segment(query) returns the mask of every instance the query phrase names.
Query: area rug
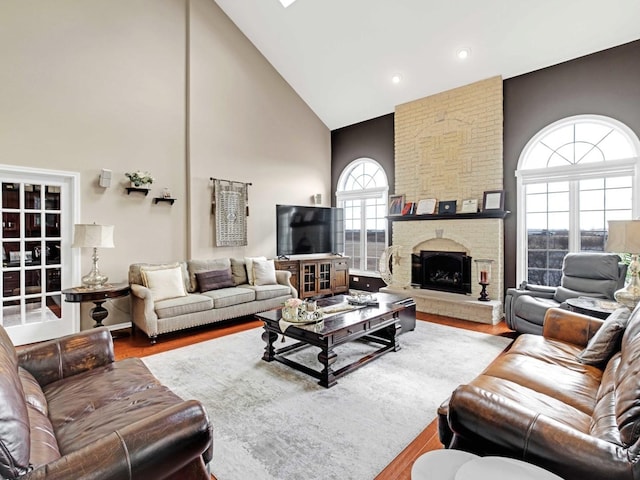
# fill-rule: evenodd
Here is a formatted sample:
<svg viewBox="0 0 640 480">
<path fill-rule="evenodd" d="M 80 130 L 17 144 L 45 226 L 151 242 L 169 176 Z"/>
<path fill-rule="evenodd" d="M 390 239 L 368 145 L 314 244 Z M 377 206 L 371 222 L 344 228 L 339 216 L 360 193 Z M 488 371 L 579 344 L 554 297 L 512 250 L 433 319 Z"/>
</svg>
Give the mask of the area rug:
<svg viewBox="0 0 640 480">
<path fill-rule="evenodd" d="M 299 480 L 332 479 L 373 480 L 436 416 L 437 408 L 458 385 L 474 378 L 509 344 L 510 339 L 419 321 L 415 331 L 400 336 L 401 351 L 389 353 L 338 380 L 338 384 L 329 389 L 318 386 L 317 380 L 277 362 L 264 362 L 261 358 L 265 345 L 261 338 L 262 329 L 258 328 L 143 358 L 143 360 L 159 379 L 185 399 L 194 398 L 204 403 L 214 426 L 214 452 L 211 469 L 217 480 Z M 336 349 L 343 362 L 374 347 L 365 343 L 353 342 Z M 297 354 L 297 360 L 319 365 L 315 359 L 319 349 L 307 348 Z"/>
</svg>

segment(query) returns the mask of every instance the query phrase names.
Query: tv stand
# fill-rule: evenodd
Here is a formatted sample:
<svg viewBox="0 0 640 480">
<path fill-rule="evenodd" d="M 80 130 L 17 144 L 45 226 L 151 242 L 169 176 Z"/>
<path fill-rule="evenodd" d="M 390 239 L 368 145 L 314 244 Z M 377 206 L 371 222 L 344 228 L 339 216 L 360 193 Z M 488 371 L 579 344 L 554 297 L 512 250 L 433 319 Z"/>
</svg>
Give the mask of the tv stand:
<svg viewBox="0 0 640 480">
<path fill-rule="evenodd" d="M 348 258 L 341 255 L 330 255 L 332 256 L 281 260 L 280 257 L 274 261 L 277 270 L 285 270 L 291 272 L 291 283 L 298 291 L 299 298 L 303 299 L 313 297 L 332 295 L 349 292 L 349 273 Z"/>
</svg>

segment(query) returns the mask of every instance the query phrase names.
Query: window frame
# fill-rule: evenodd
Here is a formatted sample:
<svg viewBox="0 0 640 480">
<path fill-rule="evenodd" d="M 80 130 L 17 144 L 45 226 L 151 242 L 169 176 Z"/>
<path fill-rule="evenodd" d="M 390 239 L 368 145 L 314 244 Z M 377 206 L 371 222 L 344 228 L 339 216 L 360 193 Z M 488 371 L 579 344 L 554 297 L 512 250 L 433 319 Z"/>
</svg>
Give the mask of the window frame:
<svg viewBox="0 0 640 480">
<path fill-rule="evenodd" d="M 580 232 L 577 227 L 580 210 L 576 210 L 579 180 L 583 180 L 627 176 L 632 176 L 632 217 L 637 218 L 640 207 L 640 139 L 628 126 L 617 120 L 606 116 L 588 114 L 567 117 L 551 124 L 542 129 L 527 142 L 520 155 L 515 173 L 517 181 L 517 204 L 516 285 L 528 279 L 526 207 L 526 186 L 538 183 L 569 182 L 571 198 L 569 208 L 570 222 L 568 226 L 569 232 L 569 251 L 578 251 Z M 614 129 L 623 135 L 635 150 L 635 157 L 591 163 L 541 168 L 526 168 L 526 163 L 533 148 L 548 135 L 565 126 L 582 122 L 602 124 Z"/>
<path fill-rule="evenodd" d="M 366 235 L 362 235 L 362 232 L 366 232 L 366 201 L 372 199 L 380 199 L 388 209 L 388 198 L 389 192 L 388 177 L 382 165 L 374 159 L 367 157 L 360 157 L 350 162 L 342 171 L 338 179 L 336 191 L 336 205 L 343 208 L 345 201 L 361 201 L 360 209 L 361 213 L 360 220 L 360 250 L 362 253 L 359 267 L 350 267 L 350 274 L 361 275 L 371 277 L 380 277 L 379 271 L 366 270 L 367 249 L 366 246 Z M 382 173 L 386 185 L 356 190 L 343 190 L 344 186 L 354 170 L 363 163 L 369 163 L 375 166 Z M 386 220 L 386 215 L 389 212 L 386 209 L 384 228 L 385 245 L 389 245 L 389 226 Z"/>
</svg>

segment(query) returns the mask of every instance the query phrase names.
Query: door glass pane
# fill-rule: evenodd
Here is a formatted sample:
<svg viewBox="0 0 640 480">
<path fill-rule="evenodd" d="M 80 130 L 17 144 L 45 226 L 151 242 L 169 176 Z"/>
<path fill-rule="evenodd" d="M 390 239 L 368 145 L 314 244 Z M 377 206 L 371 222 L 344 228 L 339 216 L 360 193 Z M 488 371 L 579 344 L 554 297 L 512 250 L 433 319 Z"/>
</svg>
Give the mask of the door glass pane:
<svg viewBox="0 0 640 480">
<path fill-rule="evenodd" d="M 61 187 L 26 182 L 24 183 L 2 183 L 2 243 L 3 257 L 2 286 L 3 304 L 1 322 L 4 326 L 28 325 L 62 317 L 61 290 L 61 211 Z"/>
</svg>

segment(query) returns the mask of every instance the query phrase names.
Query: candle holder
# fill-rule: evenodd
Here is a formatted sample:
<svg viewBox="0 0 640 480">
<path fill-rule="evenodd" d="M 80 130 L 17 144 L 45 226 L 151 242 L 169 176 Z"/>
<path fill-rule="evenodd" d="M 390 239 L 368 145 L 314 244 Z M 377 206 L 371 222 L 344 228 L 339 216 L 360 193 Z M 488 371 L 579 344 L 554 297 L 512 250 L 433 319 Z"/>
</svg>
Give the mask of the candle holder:
<svg viewBox="0 0 640 480">
<path fill-rule="evenodd" d="M 477 259 L 475 261 L 478 274 L 478 282 L 482 287 L 480 294 L 479 301 L 488 301 L 490 300 L 486 290 L 486 288 L 491 282 L 491 269 L 493 260 L 487 259 Z"/>
</svg>

